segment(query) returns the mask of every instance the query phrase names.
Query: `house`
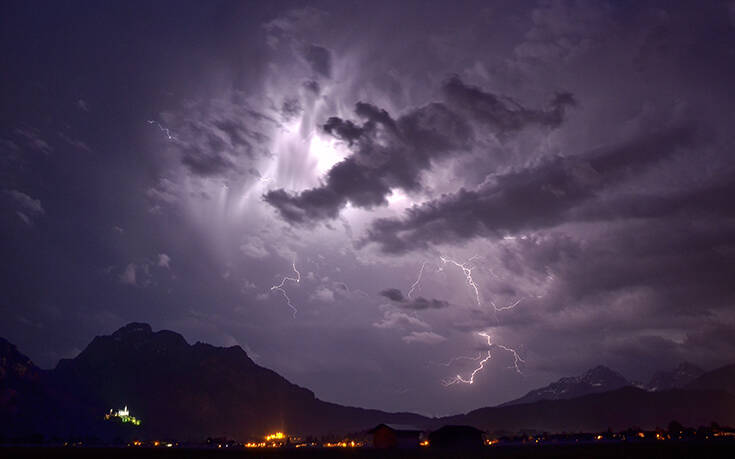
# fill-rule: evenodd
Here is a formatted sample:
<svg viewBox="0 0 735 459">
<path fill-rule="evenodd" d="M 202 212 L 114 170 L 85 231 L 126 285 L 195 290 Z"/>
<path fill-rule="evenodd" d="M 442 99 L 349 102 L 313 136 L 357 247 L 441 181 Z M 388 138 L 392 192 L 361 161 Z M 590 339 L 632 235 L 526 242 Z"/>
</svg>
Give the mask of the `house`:
<svg viewBox="0 0 735 459">
<path fill-rule="evenodd" d="M 418 427 L 409 425 L 387 424 L 380 424 L 367 432 L 373 435 L 373 447 L 378 448 L 418 448 L 423 429 Z"/>
<path fill-rule="evenodd" d="M 429 435 L 429 445 L 431 448 L 450 449 L 475 449 L 482 448 L 484 444 L 483 433 L 482 431 L 471 426 L 461 425 L 448 425 L 440 428 Z"/>
</svg>

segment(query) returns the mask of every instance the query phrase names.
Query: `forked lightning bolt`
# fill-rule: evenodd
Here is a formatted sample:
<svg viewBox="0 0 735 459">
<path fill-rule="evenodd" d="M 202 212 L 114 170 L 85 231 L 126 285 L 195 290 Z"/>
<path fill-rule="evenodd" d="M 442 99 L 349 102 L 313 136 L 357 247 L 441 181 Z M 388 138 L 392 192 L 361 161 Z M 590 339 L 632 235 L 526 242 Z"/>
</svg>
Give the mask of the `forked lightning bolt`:
<svg viewBox="0 0 735 459">
<path fill-rule="evenodd" d="M 482 359 L 483 354 L 479 352 L 478 356 L 474 357 L 466 356 L 462 356 L 452 357 L 449 361 L 445 362 L 428 362 L 437 365 L 445 366 L 447 367 L 451 366 L 454 362 L 461 360 L 468 360 L 477 361 L 481 359 Z"/>
<path fill-rule="evenodd" d="M 442 381 L 443 386 L 450 386 L 458 383 L 473 384 L 475 376 L 482 370 L 487 362 L 492 358 L 492 354 L 489 348 L 485 357 L 480 361 L 479 366 L 474 369 L 468 378 L 464 378 L 458 374 L 453 378 L 450 378 Z M 486 338 L 488 347 L 496 346 L 497 347 L 513 354 L 514 358 L 514 369 L 520 374 L 522 374 L 518 363 L 526 363 L 519 355 L 518 352 L 513 349 L 503 345 L 493 343 L 489 334 L 482 332 L 477 334 L 485 338 Z"/>
<path fill-rule="evenodd" d="M 413 292 L 415 291 L 421 281 L 423 274 L 425 268 L 427 264 L 427 262 L 423 262 L 420 269 L 416 280 L 411 286 L 407 294 L 408 298 L 412 299 Z"/>
<path fill-rule="evenodd" d="M 458 374 L 455 377 L 443 380 L 441 384 L 448 386 L 459 383 L 469 384 L 473 384 L 475 376 L 484 369 L 485 365 L 492 357 L 491 348 L 494 346 L 502 350 L 509 352 L 513 355 L 514 361 L 513 367 L 517 373 L 522 374 L 519 363 L 525 363 L 516 350 L 501 344 L 493 343 L 490 336 L 486 333 L 482 332 L 478 334 L 487 340 L 488 349 L 484 357 L 482 352 L 476 357 L 461 356 L 452 358 L 447 363 L 439 363 L 439 365 L 450 366 L 454 363 L 460 360 L 466 360 L 479 361 L 479 365 L 470 373 L 469 377 L 465 378 Z M 478 256 L 473 256 L 467 262 L 462 263 L 444 256 L 440 256 L 441 265 L 451 264 L 461 269 L 465 276 L 467 283 L 473 290 L 477 306 L 482 306 L 482 301 L 480 295 L 480 289 L 473 277 L 473 271 L 475 267 L 470 264 Z M 418 287 L 422 279 L 427 262 L 423 262 L 418 272 L 416 280 L 411 286 L 407 294 L 408 298 L 412 299 L 414 292 Z M 523 297 L 505 306 L 499 306 L 493 301 L 489 301 L 496 312 L 509 310 L 514 308 L 522 302 Z"/>
<path fill-rule="evenodd" d="M 479 290 L 479 287 L 474 280 L 472 276 L 472 272 L 475 267 L 467 265 L 474 259 L 478 257 L 476 256 L 471 257 L 466 263 L 460 263 L 444 256 L 440 256 L 440 259 L 443 264 L 449 263 L 454 265 L 462 270 L 466 278 L 467 284 L 473 289 L 477 305 L 481 307 L 481 302 Z M 490 302 L 496 312 L 498 312 L 513 309 L 521 303 L 522 299 L 519 299 L 514 302 L 506 306 L 498 307 L 494 301 Z"/>
<path fill-rule="evenodd" d="M 147 123 L 152 125 L 156 125 L 159 129 L 160 131 L 164 133 L 168 140 L 173 141 L 177 140 L 175 136 L 172 135 L 169 129 L 161 125 L 158 121 L 152 120 L 148 120 Z"/>
<path fill-rule="evenodd" d="M 519 355 L 517 351 L 511 348 L 499 344 L 495 344 L 496 346 L 513 354 L 514 358 L 514 367 L 516 371 L 518 374 L 522 374 L 522 372 L 519 367 L 519 362 L 524 363 L 525 363 L 525 359 L 524 361 Z"/>
<path fill-rule="evenodd" d="M 287 302 L 287 305 L 292 309 L 293 313 L 293 317 L 295 318 L 298 311 L 296 307 L 292 303 L 290 298 L 284 288 L 286 281 L 290 281 L 296 283 L 296 284 L 300 283 L 300 273 L 297 269 L 295 265 L 295 259 L 292 264 L 292 270 L 296 273 L 296 277 L 284 277 L 280 283 L 271 287 L 270 291 L 279 291 L 283 295 Z"/>
<path fill-rule="evenodd" d="M 466 263 L 460 263 L 456 261 L 443 256 L 439 256 L 443 264 L 450 263 L 460 268 L 464 273 L 466 277 L 467 282 L 474 291 L 477 305 L 481 307 L 481 302 L 480 298 L 479 289 L 477 285 L 474 281 L 472 277 L 472 270 L 475 268 L 466 266 Z M 472 257 L 468 262 L 475 258 L 477 257 Z"/>
</svg>

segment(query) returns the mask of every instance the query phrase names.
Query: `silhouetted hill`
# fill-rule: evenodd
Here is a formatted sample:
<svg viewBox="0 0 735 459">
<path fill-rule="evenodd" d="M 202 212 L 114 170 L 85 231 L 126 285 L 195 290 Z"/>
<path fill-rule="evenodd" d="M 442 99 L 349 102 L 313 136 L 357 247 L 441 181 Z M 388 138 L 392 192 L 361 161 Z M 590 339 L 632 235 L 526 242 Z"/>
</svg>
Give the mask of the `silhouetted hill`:
<svg viewBox="0 0 735 459">
<path fill-rule="evenodd" d="M 705 373 L 694 380 L 686 386 L 687 389 L 696 390 L 717 390 L 726 391 L 732 394 L 735 394 L 735 364 L 722 367 L 709 372 Z"/>
<path fill-rule="evenodd" d="M 674 419 L 688 426 L 708 425 L 713 421 L 725 424 L 735 424 L 735 396 L 722 391 L 695 391 L 673 390 L 652 393 L 631 386 L 612 391 L 566 400 L 545 400 L 532 403 L 484 408 L 462 415 L 443 418 L 438 421 L 443 424 L 468 424 L 487 431 L 505 430 L 514 431 L 525 429 L 552 432 L 602 431 L 609 427 L 616 431 L 633 426 L 649 429 L 657 427 L 666 427 L 669 422 Z"/>
<path fill-rule="evenodd" d="M 587 393 L 627 384 L 625 378 L 604 367 L 597 367 L 579 377 L 562 379 L 511 404 L 479 409 L 463 415 L 432 419 L 409 413 L 393 413 L 343 406 L 318 400 L 311 391 L 293 384 L 274 372 L 255 364 L 239 346 L 217 347 L 202 343 L 190 344 L 179 334 L 169 331 L 154 332 L 148 324 L 132 323 L 107 336 L 97 336 L 75 359 L 62 359 L 54 370 L 44 371 L 38 369 L 9 342 L 0 340 L 0 437 L 37 433 L 64 438 L 97 436 L 104 439 L 137 435 L 143 438 L 170 438 L 180 440 L 200 440 L 209 436 L 225 436 L 242 439 L 277 430 L 307 435 L 359 431 L 381 423 L 410 424 L 432 428 L 447 424 L 468 424 L 484 430 L 599 431 L 609 427 L 618 430 L 634 426 L 649 428 L 666 426 L 672 419 L 693 426 L 711 423 L 735 424 L 735 365 L 721 368 L 704 374 L 682 389 L 648 392 L 632 386 L 599 393 Z M 144 423 L 139 428 L 103 421 L 104 413 L 125 406 Z M 558 400 L 533 400 L 534 397 L 554 397 Z"/>
<path fill-rule="evenodd" d="M 604 366 L 598 366 L 589 370 L 585 374 L 574 377 L 565 377 L 545 387 L 533 390 L 522 397 L 505 403 L 499 406 L 505 406 L 536 402 L 542 400 L 553 400 L 570 399 L 593 393 L 599 393 L 614 390 L 631 384 L 628 380 L 618 373 Z"/>
<path fill-rule="evenodd" d="M 29 358 L 19 352 L 15 346 L 3 338 L 0 338 L 0 411 L 17 416 L 19 416 L 23 394 L 27 394 L 39 390 L 41 370 L 34 365 Z"/>
<path fill-rule="evenodd" d="M 20 353 L 15 346 L 3 338 L 0 338 L 0 433 L 7 435 L 16 435 L 45 430 L 49 422 L 42 421 L 37 418 L 36 413 L 41 410 L 47 410 L 49 417 L 58 418 L 58 411 L 52 397 L 44 383 L 44 372 L 34 365 L 28 357 Z"/>
<path fill-rule="evenodd" d="M 210 436 L 228 436 L 236 439 L 278 430 L 304 434 L 355 431 L 383 422 L 425 424 L 428 418 L 413 414 L 393 414 L 374 410 L 346 407 L 317 400 L 311 391 L 293 384 L 274 372 L 255 364 L 239 346 L 224 348 L 201 343 L 189 345 L 181 335 L 170 331 L 153 332 L 148 324 L 131 323 L 109 336 L 97 336 L 75 359 L 63 359 L 44 379 L 44 383 L 55 394 L 54 401 L 66 421 L 61 435 L 80 434 L 91 431 L 100 435 L 106 434 L 107 426 L 101 419 L 108 410 L 128 406 L 132 414 L 144 422 L 138 431 L 150 436 L 183 439 L 200 439 Z M 39 416 L 46 416 L 49 409 L 40 408 Z"/>
<path fill-rule="evenodd" d="M 673 370 L 667 371 L 659 371 L 655 373 L 646 387 L 646 389 L 653 391 L 659 391 L 677 388 L 682 388 L 706 372 L 702 369 L 688 362 L 683 362 Z"/>
</svg>

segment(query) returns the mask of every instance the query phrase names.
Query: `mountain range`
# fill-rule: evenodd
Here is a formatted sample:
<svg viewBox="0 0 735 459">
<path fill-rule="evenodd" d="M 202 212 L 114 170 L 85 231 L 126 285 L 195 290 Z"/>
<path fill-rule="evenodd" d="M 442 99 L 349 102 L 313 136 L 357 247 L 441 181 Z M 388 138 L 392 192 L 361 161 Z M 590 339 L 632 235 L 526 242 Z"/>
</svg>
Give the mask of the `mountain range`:
<svg viewBox="0 0 735 459">
<path fill-rule="evenodd" d="M 515 405 L 543 400 L 556 400 L 571 399 L 590 394 L 607 392 L 628 386 L 632 386 L 651 391 L 658 391 L 683 388 L 705 373 L 702 369 L 688 362 L 683 362 L 673 370 L 656 372 L 648 384 L 642 384 L 630 381 L 620 374 L 604 366 L 598 366 L 579 376 L 565 377 L 544 387 L 530 391 L 522 397 L 502 404 L 501 406 Z"/>
<path fill-rule="evenodd" d="M 601 365 L 579 376 L 565 378 L 497 407 L 480 408 L 469 413 L 441 418 L 430 418 L 411 413 L 395 413 L 344 406 L 319 400 L 310 390 L 291 383 L 276 373 L 253 362 L 240 346 L 218 347 L 198 342 L 190 346 L 180 334 L 164 330 L 154 332 L 148 324 L 130 323 L 108 336 L 98 336 L 75 358 L 61 360 L 53 370 L 40 370 L 10 343 L 0 337 L 0 437 L 12 437 L 36 433 L 63 438 L 95 435 L 103 437 L 132 435 L 183 440 L 199 440 L 212 435 L 243 439 L 278 430 L 306 435 L 363 431 L 380 423 L 410 424 L 431 428 L 446 424 L 469 424 L 487 431 L 531 429 L 545 431 L 593 431 L 614 428 L 666 426 L 673 418 L 686 425 L 708 424 L 713 421 L 723 424 L 735 424 L 735 364 L 706 373 L 690 364 L 684 364 L 673 371 L 657 373 L 645 389 L 634 387 L 621 375 Z M 112 408 L 121 408 L 127 404 L 143 423 L 139 428 L 112 426 L 102 418 Z"/>
</svg>

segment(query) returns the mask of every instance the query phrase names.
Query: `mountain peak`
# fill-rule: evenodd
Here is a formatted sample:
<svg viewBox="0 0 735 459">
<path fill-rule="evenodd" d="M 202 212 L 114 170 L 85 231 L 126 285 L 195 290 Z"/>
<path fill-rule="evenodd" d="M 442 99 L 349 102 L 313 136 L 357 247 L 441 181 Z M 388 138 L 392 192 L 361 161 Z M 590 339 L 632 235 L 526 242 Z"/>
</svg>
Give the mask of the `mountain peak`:
<svg viewBox="0 0 735 459">
<path fill-rule="evenodd" d="M 682 362 L 674 369 L 667 371 L 659 371 L 655 373 L 648 384 L 647 389 L 653 391 L 658 391 L 684 387 L 706 372 L 695 365 L 688 362 Z"/>
<path fill-rule="evenodd" d="M 685 362 L 681 362 L 676 368 L 676 371 L 692 371 L 703 372 L 703 370 L 699 367 L 689 362 L 683 361 Z"/>
<path fill-rule="evenodd" d="M 18 351 L 17 347 L 5 339 L 0 336 L 0 381 L 4 385 L 9 386 L 15 382 L 23 380 L 37 380 L 39 376 L 40 371 L 32 362 L 28 357 Z"/>
<path fill-rule="evenodd" d="M 132 322 L 119 329 L 109 337 L 101 337 L 104 339 L 111 339 L 116 342 L 120 342 L 137 347 L 144 345 L 154 345 L 159 348 L 167 348 L 172 349 L 189 346 L 183 336 L 175 332 L 168 330 L 161 330 L 153 332 L 152 327 L 146 323 Z"/>
<path fill-rule="evenodd" d="M 599 385 L 608 385 L 611 383 L 622 383 L 624 386 L 628 381 L 621 374 L 603 365 L 599 365 L 587 371 L 580 379 L 583 382 L 594 386 Z"/>
<path fill-rule="evenodd" d="M 124 326 L 119 329 L 112 334 L 113 337 L 122 337 L 130 335 L 139 335 L 137 334 L 149 335 L 153 334 L 152 328 L 149 324 L 145 323 L 135 322 L 131 322 Z"/>
<path fill-rule="evenodd" d="M 518 399 L 505 403 L 500 406 L 513 405 L 523 403 L 529 403 L 541 400 L 557 400 L 574 398 L 589 394 L 609 391 L 630 385 L 629 381 L 619 373 L 603 365 L 598 365 L 579 376 L 565 377 L 549 385 L 529 392 L 524 396 Z"/>
</svg>

